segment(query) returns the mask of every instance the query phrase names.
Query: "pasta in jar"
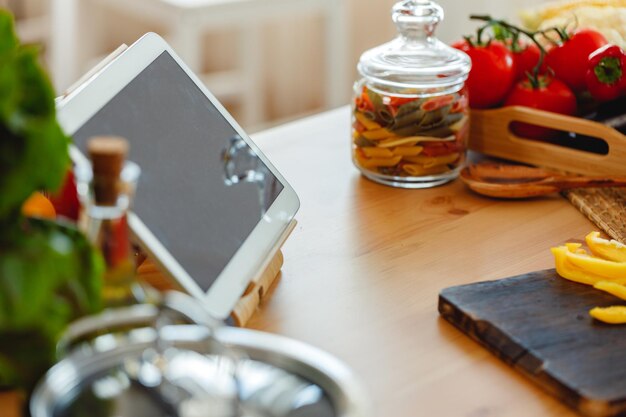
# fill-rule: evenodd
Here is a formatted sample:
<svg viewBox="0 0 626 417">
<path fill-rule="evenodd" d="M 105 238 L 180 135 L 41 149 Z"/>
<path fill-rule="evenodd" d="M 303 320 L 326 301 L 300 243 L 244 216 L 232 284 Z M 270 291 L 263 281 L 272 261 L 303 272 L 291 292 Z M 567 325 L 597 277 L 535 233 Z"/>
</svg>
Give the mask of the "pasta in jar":
<svg viewBox="0 0 626 417">
<path fill-rule="evenodd" d="M 362 78 L 355 83 L 352 107 L 352 158 L 355 165 L 365 177 L 387 185 L 408 188 L 422 188 L 440 185 L 457 177 L 464 163 L 469 129 L 468 97 L 465 85 L 471 66 L 470 58 L 466 54 L 439 41 L 433 36 L 436 25 L 443 19 L 443 9 L 433 1 L 402 0 L 395 4 L 392 10 L 392 18 L 399 32 L 396 39 L 362 53 L 357 69 Z"/>
<path fill-rule="evenodd" d="M 468 102 L 465 88 L 455 93 L 429 97 L 391 96 L 376 92 L 364 85 L 357 85 L 357 92 L 354 99 L 352 129 L 353 144 L 352 149 L 354 163 L 359 169 L 390 177 L 411 177 L 432 176 L 457 171 L 464 163 L 468 132 Z"/>
</svg>

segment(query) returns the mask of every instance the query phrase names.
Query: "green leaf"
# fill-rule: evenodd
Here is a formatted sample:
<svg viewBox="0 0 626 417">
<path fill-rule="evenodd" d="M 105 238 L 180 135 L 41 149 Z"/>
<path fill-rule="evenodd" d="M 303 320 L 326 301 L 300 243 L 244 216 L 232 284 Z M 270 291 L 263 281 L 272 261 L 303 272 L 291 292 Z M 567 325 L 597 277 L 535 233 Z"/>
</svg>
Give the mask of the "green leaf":
<svg viewBox="0 0 626 417">
<path fill-rule="evenodd" d="M 81 233 L 72 226 L 38 219 L 23 219 L 21 239 L 17 239 L 10 244 L 4 243 L 0 248 L 0 382 L 13 379 L 13 383 L 29 387 L 34 381 L 15 376 L 16 369 L 25 375 L 32 375 L 31 362 L 47 357 L 45 364 L 50 367 L 54 358 L 54 348 L 57 340 L 69 322 L 83 315 L 95 313 L 101 309 L 101 280 L 104 264 L 101 258 Z M 4 345 L 1 340 L 8 335 L 30 335 L 34 337 L 27 349 L 33 356 L 23 355 L 13 350 L 13 345 Z M 32 363 L 38 370 L 40 364 Z M 10 368 L 7 363 L 15 365 Z"/>
<path fill-rule="evenodd" d="M 26 199 L 36 190 L 56 191 L 60 186 L 70 165 L 69 148 L 70 139 L 64 134 L 56 120 L 54 93 L 51 83 L 38 61 L 38 49 L 31 46 L 20 46 L 14 36 L 12 19 L 6 11 L 0 11 L 0 196 L 0 223 L 5 223 L 14 216 Z"/>
<path fill-rule="evenodd" d="M 19 98 L 19 88 L 18 75 L 15 66 L 11 65 L 13 61 L 13 56 L 0 56 L 0 120 L 4 121 L 9 119 L 18 104 Z"/>
<path fill-rule="evenodd" d="M 14 64 L 17 71 L 20 85 L 20 101 L 18 111 L 22 112 L 24 117 L 39 117 L 51 119 L 55 117 L 55 113 L 54 92 L 48 77 L 38 63 L 38 49 L 32 46 L 21 47 L 16 56 Z"/>
<path fill-rule="evenodd" d="M 15 49 L 18 43 L 18 40 L 15 34 L 14 26 L 14 22 L 12 17 L 10 13 L 6 10 L 0 9 L 0 56 L 9 52 Z"/>
<path fill-rule="evenodd" d="M 69 322 L 80 316 L 96 312 L 101 308 L 101 279 L 104 266 L 103 261 L 84 236 L 72 226 L 41 220 L 23 218 L 21 212 L 22 203 L 36 190 L 54 191 L 60 186 L 70 164 L 68 147 L 70 140 L 63 132 L 56 119 L 54 92 L 51 83 L 38 61 L 38 49 L 21 46 L 15 36 L 12 17 L 6 10 L 0 10 L 0 385 L 18 385 L 30 391 L 35 382 L 53 362 L 58 338 Z"/>
</svg>

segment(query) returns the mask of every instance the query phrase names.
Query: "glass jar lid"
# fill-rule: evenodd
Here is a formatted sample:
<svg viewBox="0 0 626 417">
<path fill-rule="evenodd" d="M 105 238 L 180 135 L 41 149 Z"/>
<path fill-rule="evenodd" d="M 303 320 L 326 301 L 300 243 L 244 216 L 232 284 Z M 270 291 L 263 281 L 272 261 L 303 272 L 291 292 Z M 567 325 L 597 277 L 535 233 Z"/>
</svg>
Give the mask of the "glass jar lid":
<svg viewBox="0 0 626 417">
<path fill-rule="evenodd" d="M 437 3 L 427 0 L 404 0 L 395 4 L 392 10 L 392 18 L 398 30 L 398 36 L 391 41 L 367 51 L 361 56 L 357 69 L 363 77 L 382 88 L 407 89 L 438 89 L 459 88 L 466 79 L 471 67 L 470 57 L 463 52 L 453 48 L 438 40 L 434 35 L 435 28 L 444 16 L 443 10 Z"/>
</svg>

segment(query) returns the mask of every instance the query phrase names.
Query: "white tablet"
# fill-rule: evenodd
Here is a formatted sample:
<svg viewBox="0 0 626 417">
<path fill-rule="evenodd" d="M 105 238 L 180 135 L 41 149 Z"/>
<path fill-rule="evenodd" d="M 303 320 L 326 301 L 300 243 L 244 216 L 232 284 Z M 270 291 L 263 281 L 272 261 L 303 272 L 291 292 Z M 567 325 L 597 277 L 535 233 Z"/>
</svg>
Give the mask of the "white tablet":
<svg viewBox="0 0 626 417">
<path fill-rule="evenodd" d="M 299 206 L 299 201 L 294 191 L 223 107 L 158 34 L 147 34 L 119 56 L 95 76 L 58 104 L 58 118 L 66 133 L 73 137 L 75 145 L 84 152 L 88 138 L 98 135 L 115 135 L 127 138 L 130 144 L 129 159 L 137 163 L 142 171 L 129 224 L 141 244 L 189 293 L 204 300 L 207 309 L 218 319 L 227 317 L 251 280 L 260 273 L 277 249 Z"/>
</svg>

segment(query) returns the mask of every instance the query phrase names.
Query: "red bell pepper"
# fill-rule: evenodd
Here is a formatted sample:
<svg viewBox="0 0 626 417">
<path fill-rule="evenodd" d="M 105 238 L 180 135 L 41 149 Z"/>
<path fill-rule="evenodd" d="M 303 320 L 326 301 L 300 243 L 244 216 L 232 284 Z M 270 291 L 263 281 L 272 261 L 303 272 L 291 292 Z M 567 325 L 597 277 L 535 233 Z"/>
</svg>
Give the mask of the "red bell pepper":
<svg viewBox="0 0 626 417">
<path fill-rule="evenodd" d="M 80 204 L 78 198 L 76 184 L 72 170 L 70 168 L 66 175 L 63 186 L 56 194 L 50 195 L 50 200 L 56 211 L 57 215 L 63 216 L 75 222 L 78 221 Z"/>
<path fill-rule="evenodd" d="M 606 45 L 589 54 L 588 65 L 588 69 L 586 75 L 586 82 L 588 90 L 594 98 L 600 101 L 607 101 L 615 99 L 623 95 L 626 90 L 626 55 L 622 49 L 615 45 Z"/>
</svg>

